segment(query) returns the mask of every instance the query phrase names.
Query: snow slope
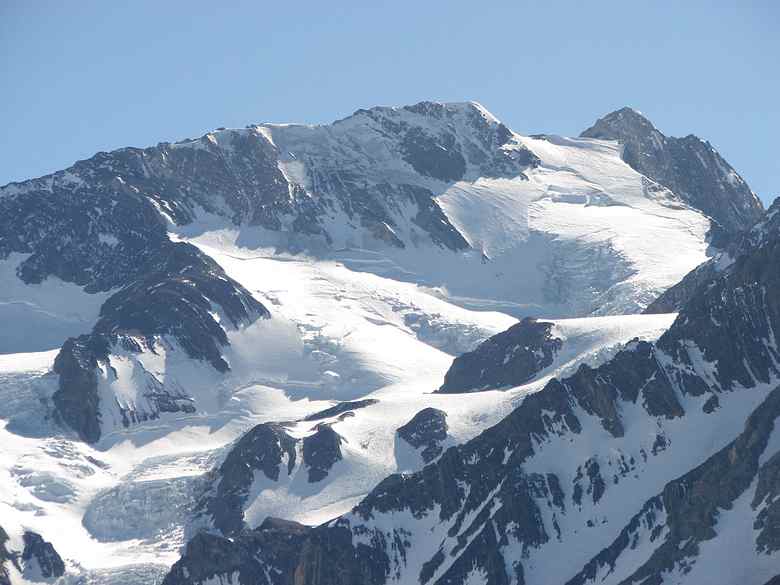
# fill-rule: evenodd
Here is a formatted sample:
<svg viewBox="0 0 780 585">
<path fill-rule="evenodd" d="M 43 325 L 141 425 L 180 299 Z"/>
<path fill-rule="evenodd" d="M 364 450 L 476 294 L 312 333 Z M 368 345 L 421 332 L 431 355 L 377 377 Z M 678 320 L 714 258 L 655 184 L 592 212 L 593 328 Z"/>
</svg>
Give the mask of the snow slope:
<svg viewBox="0 0 780 585">
<path fill-rule="evenodd" d="M 260 421 L 297 421 L 338 401 L 369 397 L 380 401 L 333 426 L 346 439 L 345 455 L 323 482 L 308 484 L 301 470 L 277 483 L 257 481 L 245 517 L 252 526 L 271 514 L 316 524 L 345 512 L 385 476 L 396 471 L 418 469 L 423 464 L 417 453 L 398 448 L 394 432 L 421 409 L 432 405 L 448 413 L 449 444 L 467 440 L 508 413 L 521 395 L 583 359 L 598 364 L 617 345 L 635 337 L 654 339 L 668 326 L 674 315 L 582 318 L 556 321 L 556 333 L 567 341 L 555 365 L 527 387 L 457 397 L 434 394 L 454 356 L 513 323 L 514 318 L 498 313 L 472 311 L 444 301 L 418 285 L 349 270 L 343 264 L 243 249 L 225 244 L 235 234 L 208 235 L 209 244 L 195 242 L 273 311 L 273 319 L 255 325 L 265 330 L 236 332 L 226 353 L 233 371 L 222 378 L 210 366 L 190 360 L 175 346 L 156 355 L 147 352 L 134 358 L 166 384 L 182 386 L 197 397 L 198 411 L 190 415 L 163 415 L 158 421 L 125 429 L 116 423 L 94 448 L 66 437 L 50 438 L 51 430 L 41 426 L 54 382 L 48 371 L 55 352 L 8 357 L 0 361 L 4 452 L 1 465 L 5 528 L 28 527 L 48 537 L 64 558 L 78 559 L 79 571 L 106 571 L 137 564 L 170 565 L 177 557 L 190 502 L 194 501 L 203 474 L 219 461 L 226 446 Z M 134 391 L 132 375 L 122 370 L 133 362 L 112 355 L 119 373 L 117 395 L 124 400 Z M 290 431 L 300 437 L 311 433 L 316 422 L 299 422 Z"/>
<path fill-rule="evenodd" d="M 705 236 L 711 224 L 705 216 L 683 204 L 675 195 L 636 172 L 621 159 L 617 142 L 549 136 L 533 138 L 513 134 L 513 141 L 504 149 L 525 148 L 538 158 L 538 165 L 510 175 L 492 176 L 471 168 L 462 179 L 450 183 L 421 175 L 391 156 L 390 147 L 359 114 L 328 127 L 262 125 L 262 129 L 291 160 L 281 163 L 296 170 L 287 172 L 315 196 L 326 188 L 311 181 L 321 168 L 359 169 L 359 176 L 370 183 L 413 184 L 430 190 L 448 218 L 474 249 L 458 253 L 418 243 L 413 222 L 400 216 L 393 231 L 408 245 L 402 250 L 382 245 L 372 238 L 360 237 L 344 216 L 335 215 L 327 226 L 333 238 L 334 257 L 351 267 L 446 289 L 450 297 L 465 306 L 492 306 L 520 317 L 530 313 L 545 317 L 636 313 L 708 257 Z M 275 238 L 244 234 L 244 240 L 265 245 Z M 403 119 L 411 114 L 394 108 L 392 114 Z M 458 136 L 466 135 L 465 122 L 456 126 Z"/>
<path fill-rule="evenodd" d="M 52 277 L 39 284 L 26 285 L 16 275 L 16 268 L 27 255 L 12 254 L 0 262 L 0 280 L 3 284 L 0 294 L 0 321 L 3 325 L 0 329 L 0 354 L 43 351 L 60 347 L 67 338 L 89 332 L 97 319 L 100 308 L 111 293 L 87 294 L 77 285 Z"/>
</svg>

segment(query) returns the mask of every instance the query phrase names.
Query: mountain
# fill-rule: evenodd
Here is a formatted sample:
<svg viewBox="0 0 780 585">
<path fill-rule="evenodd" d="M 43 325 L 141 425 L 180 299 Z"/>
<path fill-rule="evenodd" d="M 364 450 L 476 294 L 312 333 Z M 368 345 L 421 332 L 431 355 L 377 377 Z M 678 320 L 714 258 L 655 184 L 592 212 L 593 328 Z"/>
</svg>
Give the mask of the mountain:
<svg viewBox="0 0 780 585">
<path fill-rule="evenodd" d="M 0 187 L 0 320 L 0 522 L 10 538 L 2 565 L 15 577 L 26 533 L 42 535 L 35 550 L 55 550 L 64 567 L 63 582 L 160 584 L 184 551 L 185 556 L 168 578 L 199 581 L 240 571 L 244 582 L 272 564 L 268 579 L 292 579 L 289 570 L 304 566 L 299 547 L 314 551 L 327 523 L 373 507 L 373 497 L 395 481 L 387 478 L 455 465 L 460 454 L 485 439 L 520 441 L 497 433 L 522 413 L 563 380 L 578 380 L 585 390 L 600 383 L 602 370 L 631 381 L 662 372 L 647 356 L 662 355 L 655 344 L 677 315 L 649 310 L 697 265 L 720 278 L 773 237 L 735 233 L 719 248 L 712 236 L 713 218 L 682 195 L 628 165 L 616 140 L 518 135 L 477 103 L 421 103 L 413 106 L 371 108 L 324 126 L 268 124 L 217 130 L 197 139 L 102 153 L 49 176 Z M 647 385 L 648 407 L 634 413 L 655 429 L 662 414 L 685 421 L 690 406 L 659 383 Z M 597 472 L 593 461 L 608 468 L 614 443 L 584 434 L 582 461 L 560 457 L 560 463 L 581 468 L 581 491 Z M 672 308 L 691 303 L 701 287 L 688 286 Z M 672 468 L 687 473 L 701 450 Z M 598 391 L 586 408 L 609 408 Z M 481 481 L 505 473 L 503 458 Z M 706 407 L 721 415 L 720 393 Z M 732 192 L 742 207 L 752 192 Z M 771 211 L 762 224 L 769 235 L 774 228 Z M 727 343 L 713 333 L 701 341 Z M 465 474 L 458 490 L 474 478 Z"/>
<path fill-rule="evenodd" d="M 693 135 L 678 138 L 666 136 L 654 127 L 652 123 L 636 110 L 626 107 L 606 115 L 580 134 L 584 137 L 619 141 L 622 146 L 622 158 L 634 169 L 671 190 L 692 207 L 700 210 L 717 222 L 717 226 L 728 234 L 747 230 L 762 217 L 763 205 L 743 179 L 718 153 L 709 143 Z"/>
<path fill-rule="evenodd" d="M 258 583 L 334 584 L 433 583 L 567 583 L 766 583 L 780 575 L 780 533 L 777 529 L 780 498 L 780 357 L 774 335 L 780 325 L 780 233 L 773 221 L 779 202 L 770 211 L 771 220 L 755 227 L 749 237 L 756 245 L 741 255 L 711 286 L 698 290 L 658 342 L 633 341 L 598 368 L 581 365 L 572 376 L 550 380 L 541 390 L 530 392 L 508 416 L 467 443 L 448 449 L 440 458 L 416 473 L 390 475 L 347 514 L 309 530 L 279 551 L 250 544 L 266 535 L 267 525 L 220 542 L 229 551 L 246 549 L 259 569 L 248 570 L 246 561 L 210 565 L 211 570 L 191 578 L 188 566 L 205 558 L 188 549 L 166 578 L 167 585 L 182 585 L 251 574 Z"/>
<path fill-rule="evenodd" d="M 59 374 L 59 389 L 51 396 L 59 418 L 90 443 L 117 428 L 159 418 L 162 413 L 193 412 L 200 408 L 192 391 L 162 383 L 140 356 L 167 352 L 209 362 L 221 373 L 231 368 L 222 350 L 232 330 L 236 336 L 270 311 L 190 242 L 206 242 L 215 231 L 239 229 L 237 245 L 299 250 L 344 261 L 351 268 L 444 288 L 457 303 L 484 306 L 485 301 L 518 315 L 541 312 L 551 316 L 637 312 L 705 258 L 708 219 L 680 206 L 674 194 L 656 185 L 618 161 L 615 145 L 550 137 L 531 139 L 514 134 L 478 104 L 440 104 L 424 102 L 413 107 L 362 110 L 329 126 L 256 125 L 242 130 L 220 130 L 196 140 L 99 154 L 55 175 L 3 187 L 1 193 L 0 255 L 6 258 L 5 271 L 37 289 L 32 299 L 23 285 L 2 306 L 9 320 L 23 324 L 33 315 L 43 330 L 64 325 L 72 311 L 71 302 L 60 308 L 58 289 L 66 287 L 77 304 L 100 306 L 99 319 L 64 344 L 53 370 Z M 50 349 L 48 338 L 38 348 L 26 333 L 24 349 Z M 11 328 L 6 345 L 17 345 L 21 326 Z M 653 244 L 661 236 L 676 243 L 674 250 Z M 137 380 L 127 389 L 121 377 Z"/>
</svg>

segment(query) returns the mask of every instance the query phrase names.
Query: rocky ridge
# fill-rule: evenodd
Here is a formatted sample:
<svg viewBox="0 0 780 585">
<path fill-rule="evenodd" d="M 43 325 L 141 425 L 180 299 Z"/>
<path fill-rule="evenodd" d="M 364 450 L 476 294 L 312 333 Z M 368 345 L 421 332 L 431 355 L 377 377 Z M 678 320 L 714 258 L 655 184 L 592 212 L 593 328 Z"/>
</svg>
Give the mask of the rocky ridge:
<svg viewBox="0 0 780 585">
<path fill-rule="evenodd" d="M 702 211 L 716 221 L 718 226 L 728 234 L 743 232 L 761 219 L 763 207 L 759 199 L 749 188 L 746 182 L 717 152 L 709 143 L 693 135 L 689 135 L 682 138 L 668 137 L 655 128 L 652 123 L 636 110 L 626 107 L 600 118 L 595 124 L 580 134 L 585 137 L 620 141 L 623 146 L 623 159 L 637 171 L 671 190 L 691 206 Z M 725 238 L 721 238 L 715 233 L 715 242 L 721 248 Z"/>
</svg>

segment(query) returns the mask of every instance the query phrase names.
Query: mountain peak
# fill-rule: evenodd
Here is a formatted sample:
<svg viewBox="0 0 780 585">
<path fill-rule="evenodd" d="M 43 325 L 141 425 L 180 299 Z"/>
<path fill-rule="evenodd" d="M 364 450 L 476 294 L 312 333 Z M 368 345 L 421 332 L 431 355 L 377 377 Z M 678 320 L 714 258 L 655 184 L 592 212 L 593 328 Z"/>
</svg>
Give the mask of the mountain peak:
<svg viewBox="0 0 780 585">
<path fill-rule="evenodd" d="M 336 122 L 338 123 L 367 117 L 372 119 L 383 118 L 403 118 L 409 116 L 419 116 L 421 120 L 427 119 L 436 122 L 445 121 L 468 120 L 479 125 L 495 126 L 502 125 L 499 119 L 478 102 L 474 101 L 454 102 L 446 102 L 425 100 L 413 104 L 401 106 L 377 106 L 359 109 L 349 116 Z"/>
<path fill-rule="evenodd" d="M 492 122 L 499 122 L 499 120 L 481 104 L 475 101 L 453 102 L 423 101 L 416 104 L 402 107 L 405 110 L 428 115 L 439 115 L 443 113 L 458 114 L 477 114 Z"/>
<path fill-rule="evenodd" d="M 750 228 L 762 216 L 763 210 L 760 202 L 744 180 L 719 154 L 708 142 L 692 134 L 680 138 L 665 136 L 638 110 L 628 107 L 623 107 L 600 118 L 592 126 L 581 133 L 580 137 L 619 141 L 622 146 L 622 158 L 633 169 L 674 192 L 682 201 L 702 211 L 730 233 L 741 232 Z"/>
<path fill-rule="evenodd" d="M 626 106 L 612 112 L 598 119 L 594 125 L 582 132 L 580 136 L 589 138 L 610 139 L 621 139 L 624 135 L 644 136 L 655 133 L 660 137 L 664 137 L 641 112 L 631 107 Z"/>
</svg>

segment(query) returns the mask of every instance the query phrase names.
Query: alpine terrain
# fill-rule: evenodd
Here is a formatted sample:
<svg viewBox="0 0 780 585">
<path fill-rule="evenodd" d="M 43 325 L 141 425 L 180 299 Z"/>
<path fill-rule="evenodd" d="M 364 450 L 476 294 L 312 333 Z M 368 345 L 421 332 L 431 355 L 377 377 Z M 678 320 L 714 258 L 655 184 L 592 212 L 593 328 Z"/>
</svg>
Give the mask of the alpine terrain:
<svg viewBox="0 0 780 585">
<path fill-rule="evenodd" d="M 412 106 L 368 108 L 328 125 L 256 124 L 156 146 L 103 152 L 50 175 L 0 188 L 0 584 L 57 583 L 63 585 L 439 585 L 722 584 L 763 585 L 780 582 L 780 205 L 765 210 L 743 179 L 704 139 L 667 137 L 630 107 L 608 114 L 577 137 L 517 134 L 479 104 L 423 102 Z"/>
</svg>

